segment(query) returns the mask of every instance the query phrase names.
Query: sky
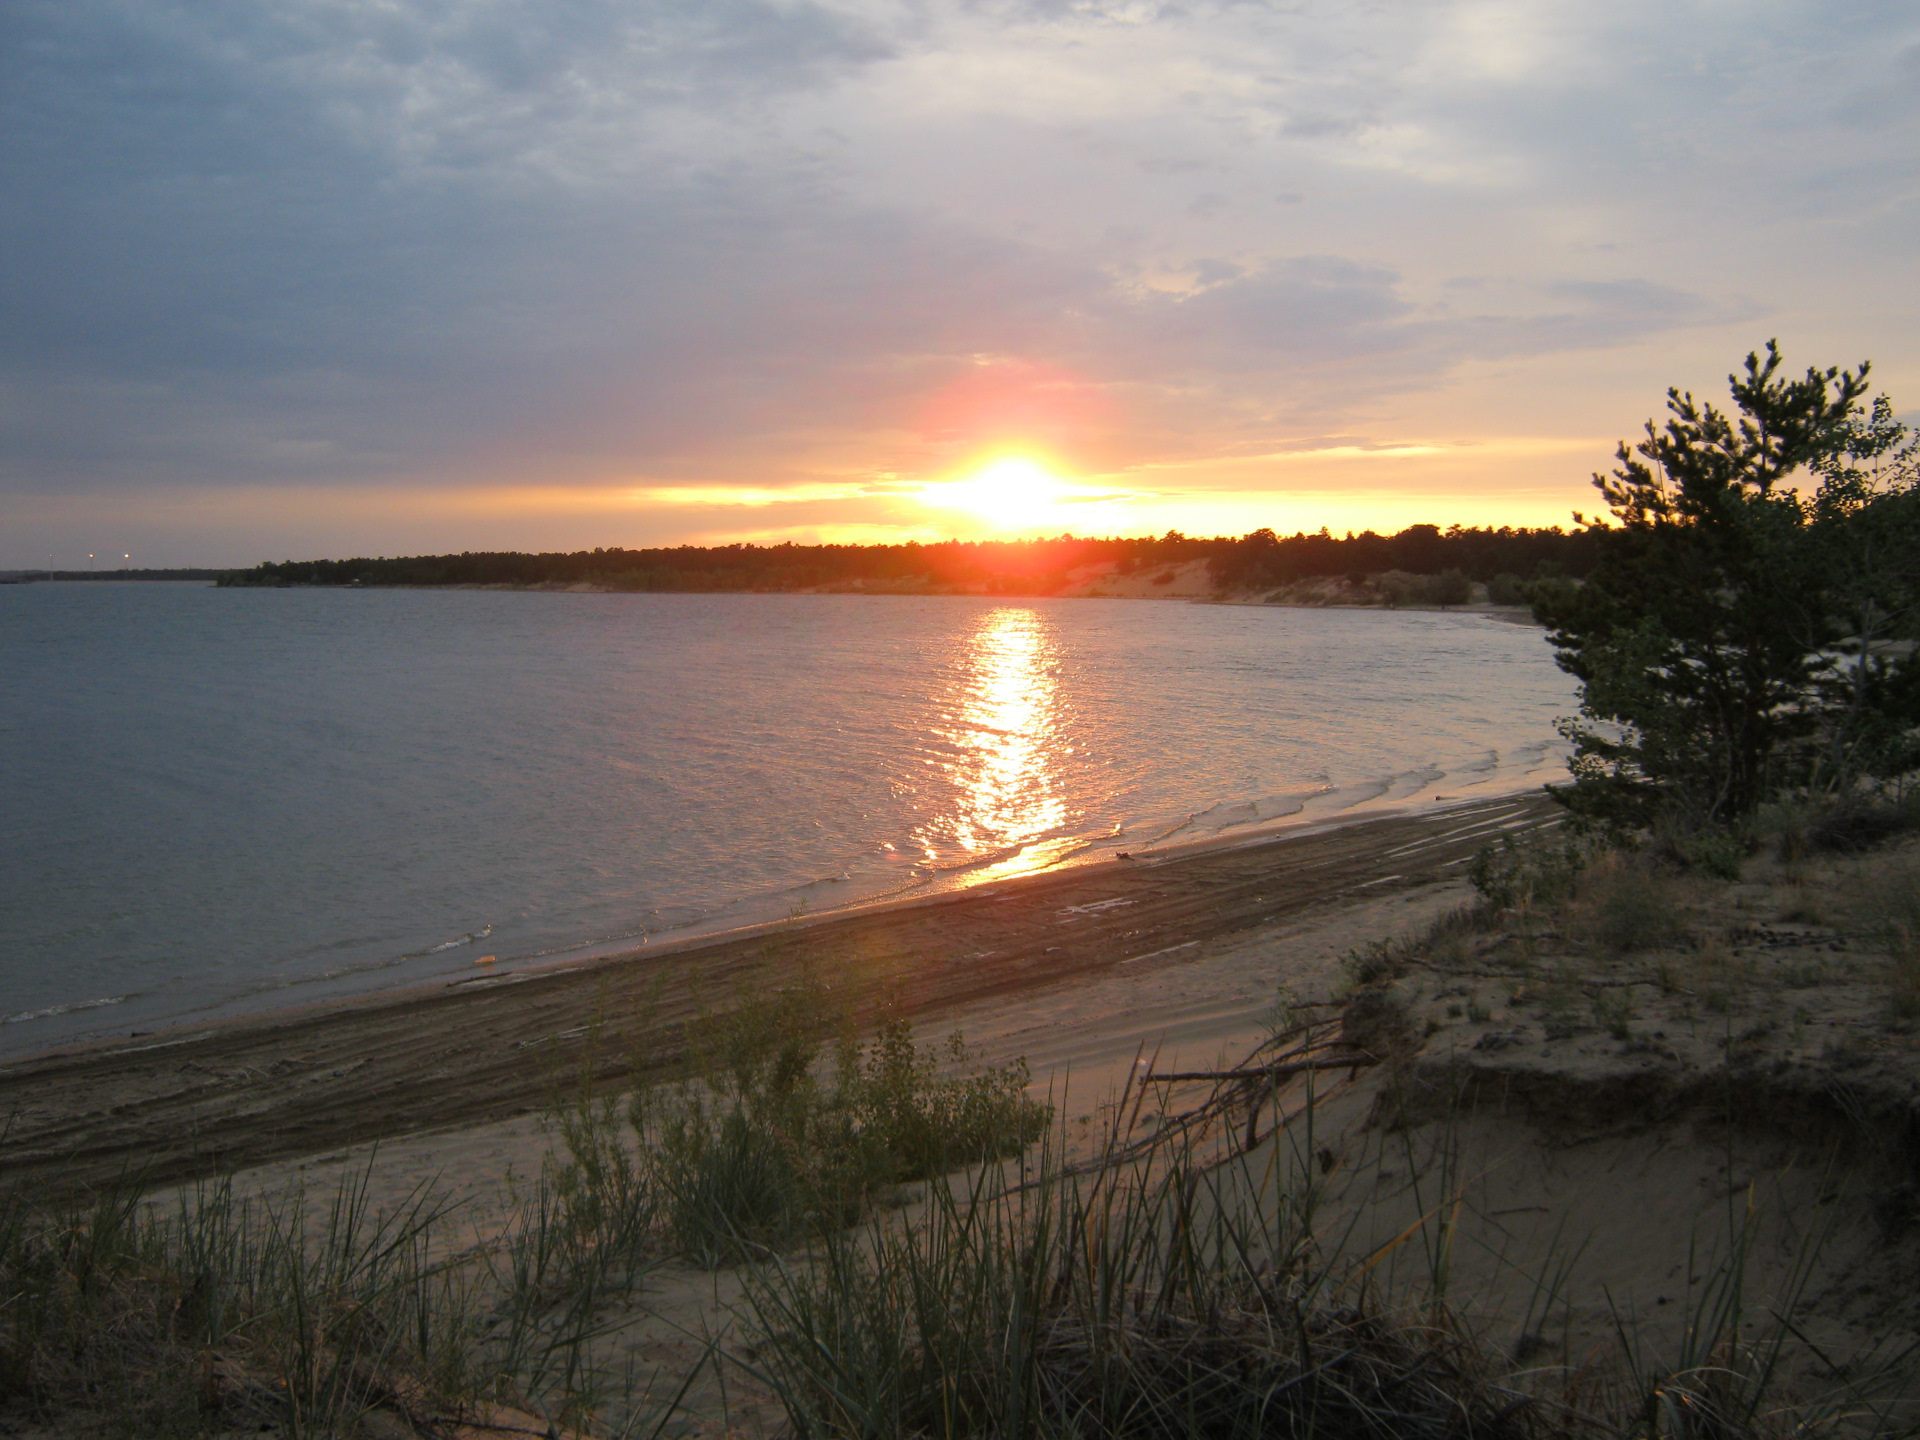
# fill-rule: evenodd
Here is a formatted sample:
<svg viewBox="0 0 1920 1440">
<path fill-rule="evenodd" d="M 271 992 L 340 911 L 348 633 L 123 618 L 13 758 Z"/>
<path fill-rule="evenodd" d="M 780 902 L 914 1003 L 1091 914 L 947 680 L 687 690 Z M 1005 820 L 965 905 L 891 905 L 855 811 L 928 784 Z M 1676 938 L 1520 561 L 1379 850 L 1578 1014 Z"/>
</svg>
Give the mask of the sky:
<svg viewBox="0 0 1920 1440">
<path fill-rule="evenodd" d="M 1724 399 L 1726 374 L 1772 336 L 1793 368 L 1873 361 L 1875 388 L 1920 411 L 1920 9 L 1905 4 L 1188 0 L 5 0 L 0 41 L 0 566 L 245 565 L 270 558 L 629 545 L 1401 527 L 1409 523 L 1556 524 L 1598 505 L 1589 479 L 1677 386 Z"/>
</svg>

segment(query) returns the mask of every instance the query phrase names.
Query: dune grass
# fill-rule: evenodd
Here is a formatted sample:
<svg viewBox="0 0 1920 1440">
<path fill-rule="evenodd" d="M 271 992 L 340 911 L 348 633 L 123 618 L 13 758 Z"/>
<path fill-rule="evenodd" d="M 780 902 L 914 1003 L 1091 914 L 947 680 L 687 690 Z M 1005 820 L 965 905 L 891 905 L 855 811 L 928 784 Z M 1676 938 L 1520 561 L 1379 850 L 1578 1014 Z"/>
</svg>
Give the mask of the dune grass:
<svg viewBox="0 0 1920 1440">
<path fill-rule="evenodd" d="M 850 1223 L 887 1187 L 1024 1147 L 1047 1124 L 1051 1112 L 1027 1097 L 1025 1067 L 973 1068 L 958 1036 L 948 1044 L 946 1072 L 903 1021 L 888 1021 L 863 1045 L 806 994 L 742 1007 L 701 1027 L 702 1076 L 621 1096 L 596 1090 L 591 1067 L 549 1107 L 554 1146 L 502 1228 L 481 1245 L 455 1242 L 457 1204 L 424 1184 L 396 1209 L 371 1207 L 373 1158 L 328 1198 L 239 1196 L 230 1177 L 156 1197 L 133 1176 L 103 1192 L 44 1199 L 20 1190 L 0 1194 L 0 1402 L 103 1434 L 194 1436 L 265 1430 L 291 1437 L 350 1436 L 368 1413 L 384 1411 L 429 1434 L 490 1416 L 501 1424 L 586 1429 L 608 1408 L 631 1415 L 629 1434 L 659 1429 L 674 1408 L 633 1404 L 634 1377 L 603 1370 L 595 1343 L 620 1324 L 652 1269 L 682 1253 L 710 1266 L 768 1253 Z"/>
<path fill-rule="evenodd" d="M 169 1206 L 149 1205 L 136 1182 L 43 1209 L 10 1195 L 0 1230 L 0 1394 L 96 1421 L 105 1433 L 193 1435 L 220 1429 L 269 1429 L 299 1437 L 341 1434 L 369 1410 L 387 1405 L 421 1417 L 462 1414 L 497 1388 L 483 1371 L 460 1275 L 431 1257 L 431 1235 L 446 1213 L 443 1202 L 422 1190 L 386 1214 L 371 1211 L 365 1174 L 343 1185 L 315 1221 L 301 1199 L 281 1204 L 238 1198 L 229 1180 L 195 1187 Z"/>
<path fill-rule="evenodd" d="M 219 1180 L 158 1203 L 135 1183 L 50 1205 L 0 1196 L 0 1396 L 76 1434 L 352 1436 L 377 1411 L 433 1436 L 483 1418 L 538 1434 L 666 1435 L 686 1423 L 678 1406 L 703 1365 L 742 1373 L 775 1395 L 793 1437 L 1191 1440 L 1245 1437 L 1724 1440 L 1903 1433 L 1884 1392 L 1912 1369 L 1907 1357 L 1861 1365 L 1809 1396 L 1788 1387 L 1795 1292 L 1759 1308 L 1744 1289 L 1749 1247 L 1741 1217 L 1689 1273 L 1679 1340 L 1654 1348 L 1624 1310 L 1610 1356 L 1574 1356 L 1547 1334 L 1575 1256 L 1550 1256 L 1513 1344 L 1496 1336 L 1451 1273 L 1459 1184 L 1443 1142 L 1426 1163 L 1404 1155 L 1421 1218 L 1389 1242 L 1363 1249 L 1328 1215 L 1330 1152 L 1316 1135 L 1315 1075 L 1388 1055 L 1395 1040 L 1384 1018 L 1283 1005 L 1264 1046 L 1188 1108 L 1142 1128 L 1145 1089 L 1122 1094 L 1098 1152 L 1069 1164 L 1050 1109 L 1027 1096 L 1025 1068 L 975 1066 L 956 1037 L 943 1057 L 895 1022 L 860 1040 L 811 995 L 797 992 L 738 1008 L 701 1026 L 697 1076 L 619 1096 L 580 1081 L 550 1111 L 555 1147 L 502 1230 L 478 1244 L 452 1241 L 453 1207 L 423 1187 L 390 1213 L 374 1214 L 367 1170 L 321 1202 L 243 1197 Z M 633 1320 L 655 1267 L 676 1258 L 741 1267 L 744 1337 L 645 1387 L 608 1367 L 606 1336 Z M 1579 904 L 1578 870 L 1515 853 L 1529 903 Z M 1382 994 L 1394 952 L 1381 946 L 1356 962 L 1356 997 Z"/>
<path fill-rule="evenodd" d="M 1047 1148 L 1021 1172 L 989 1172 L 969 1189 L 940 1180 L 914 1227 L 884 1226 L 831 1238 L 814 1266 L 764 1266 L 750 1291 L 760 1373 L 779 1395 L 796 1437 L 1108 1437 L 1363 1436 L 1376 1440 L 1422 1434 L 1529 1435 L 1527 1397 L 1497 1385 L 1484 1355 L 1437 1310 L 1422 1314 L 1378 1304 L 1360 1271 L 1328 1260 L 1316 1247 L 1313 1183 L 1275 1188 L 1276 1176 L 1240 1165 L 1204 1166 L 1186 1133 L 1173 1128 L 1148 1151 L 1074 1177 Z"/>
<path fill-rule="evenodd" d="M 1145 1148 L 1124 1142 L 1118 1120 L 1097 1163 L 1070 1167 L 1055 1142 L 1014 1163 L 935 1181 L 911 1224 L 887 1214 L 826 1238 L 804 1262 L 784 1257 L 748 1271 L 748 1344 L 733 1357 L 779 1396 L 791 1434 L 804 1440 L 964 1440 L 1225 1440 L 1310 1436 L 1325 1440 L 1400 1440 L 1464 1436 L 1524 1440 L 1577 1435 L 1629 1440 L 1698 1440 L 1910 1433 L 1913 1418 L 1896 1409 L 1911 1356 L 1858 1360 L 1843 1379 L 1793 1394 L 1785 1360 L 1800 1344 L 1791 1318 L 1818 1242 L 1809 1242 L 1793 1281 L 1769 1309 L 1747 1291 L 1751 1216 L 1731 1215 L 1729 1235 L 1692 1257 L 1677 1338 L 1652 1346 L 1631 1313 L 1617 1311 L 1612 1353 L 1577 1355 L 1547 1335 L 1577 1253 L 1548 1255 L 1513 1344 L 1501 1344 L 1450 1275 L 1459 1182 L 1443 1158 L 1426 1171 L 1419 1222 L 1386 1243 L 1365 1249 L 1327 1215 L 1325 1164 L 1317 1157 L 1310 1096 L 1271 1146 L 1250 1150 L 1231 1141 L 1220 1124 L 1164 1123 Z"/>
<path fill-rule="evenodd" d="M 892 1187 L 1026 1148 L 1047 1128 L 1052 1111 L 1027 1095 L 1028 1075 L 1023 1061 L 995 1069 L 977 1065 L 957 1033 L 941 1051 L 917 1045 L 910 1026 L 898 1017 L 885 1018 L 864 1045 L 832 1017 L 815 991 L 801 990 L 738 1007 L 707 1026 L 696 1047 L 705 1057 L 697 1080 L 636 1091 L 627 1109 L 676 1248 L 708 1267 L 738 1261 L 853 1222 L 872 1199 Z"/>
</svg>

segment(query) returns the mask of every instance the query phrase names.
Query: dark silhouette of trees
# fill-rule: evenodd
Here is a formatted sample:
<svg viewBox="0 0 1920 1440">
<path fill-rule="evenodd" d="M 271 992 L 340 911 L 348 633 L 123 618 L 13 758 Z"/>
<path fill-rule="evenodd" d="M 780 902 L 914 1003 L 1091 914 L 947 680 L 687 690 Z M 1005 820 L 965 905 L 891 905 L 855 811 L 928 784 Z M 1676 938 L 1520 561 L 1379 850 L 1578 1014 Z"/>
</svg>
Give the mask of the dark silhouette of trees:
<svg viewBox="0 0 1920 1440">
<path fill-rule="evenodd" d="M 1729 378 L 1734 409 L 1728 413 L 1670 389 L 1667 421 L 1617 452 L 1618 467 L 1594 478 L 1616 523 L 1585 525 L 1600 547 L 1585 583 L 1535 587 L 1534 614 L 1547 625 L 1561 665 L 1582 684 L 1582 719 L 1565 727 L 1576 747 L 1572 784 L 1556 792 L 1577 812 L 1611 823 L 1642 824 L 1665 819 L 1690 827 L 1738 822 L 1771 796 L 1796 788 L 1846 793 L 1863 778 L 1887 778 L 1911 766 L 1915 711 L 1913 660 L 1885 643 L 1912 634 L 1917 611 L 1915 497 L 1910 468 L 1860 466 L 1896 452 L 1903 434 L 1882 406 L 1863 425 L 1859 410 L 1869 367 L 1784 376 L 1775 343 Z M 1796 476 L 1823 481 L 1810 497 L 1785 481 Z"/>
<path fill-rule="evenodd" d="M 1043 595 L 1060 592 L 1081 567 L 1110 563 L 1120 575 L 1155 574 L 1180 565 L 1205 560 L 1213 583 L 1226 593 L 1265 594 L 1302 579 L 1390 573 L 1437 576 L 1451 572 L 1485 583 L 1504 573 L 1531 579 L 1543 574 L 1584 574 L 1594 547 L 1585 532 L 1551 529 L 1468 529 L 1417 524 L 1395 535 L 1303 533 L 1284 538 L 1265 528 L 1242 537 L 1191 537 L 1172 530 L 1161 536 L 858 545 L 605 548 L 568 553 L 470 552 L 454 555 L 271 562 L 223 576 L 226 585 L 598 586 L 627 591 L 791 591 L 815 589 L 857 589 L 880 593 L 971 593 Z M 1448 581 L 1446 594 L 1458 595 L 1458 582 Z"/>
</svg>

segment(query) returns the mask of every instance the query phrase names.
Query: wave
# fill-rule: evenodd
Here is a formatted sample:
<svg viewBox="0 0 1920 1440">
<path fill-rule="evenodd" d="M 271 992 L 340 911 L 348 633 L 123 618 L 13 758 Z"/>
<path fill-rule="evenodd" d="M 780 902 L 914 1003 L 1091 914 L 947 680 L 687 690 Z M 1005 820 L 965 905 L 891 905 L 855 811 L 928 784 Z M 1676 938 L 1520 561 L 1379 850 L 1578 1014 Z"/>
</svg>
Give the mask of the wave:
<svg viewBox="0 0 1920 1440">
<path fill-rule="evenodd" d="M 119 995 L 53 1005 L 0 1017 L 0 1024 L 15 1024 L 50 1018 L 71 1013 L 108 1007 L 124 1003 L 131 997 L 127 995 Z"/>
<path fill-rule="evenodd" d="M 420 951 L 410 952 L 400 957 L 401 960 L 422 958 L 471 944 L 489 937 L 493 934 L 493 926 L 490 921 L 480 930 L 464 934 L 458 937 Z"/>
</svg>

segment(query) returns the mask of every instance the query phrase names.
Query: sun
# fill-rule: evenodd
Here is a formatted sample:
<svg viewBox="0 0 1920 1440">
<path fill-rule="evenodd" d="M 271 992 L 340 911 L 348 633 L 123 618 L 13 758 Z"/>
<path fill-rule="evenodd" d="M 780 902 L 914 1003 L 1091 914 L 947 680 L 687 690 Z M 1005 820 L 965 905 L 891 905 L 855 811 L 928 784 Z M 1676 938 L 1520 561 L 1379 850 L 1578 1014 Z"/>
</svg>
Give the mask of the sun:
<svg viewBox="0 0 1920 1440">
<path fill-rule="evenodd" d="M 1016 530 L 1043 522 L 1069 489 L 1034 459 L 1022 455 L 999 458 L 965 479 L 924 485 L 920 499 L 929 504 L 968 511 L 1000 529 Z"/>
</svg>

